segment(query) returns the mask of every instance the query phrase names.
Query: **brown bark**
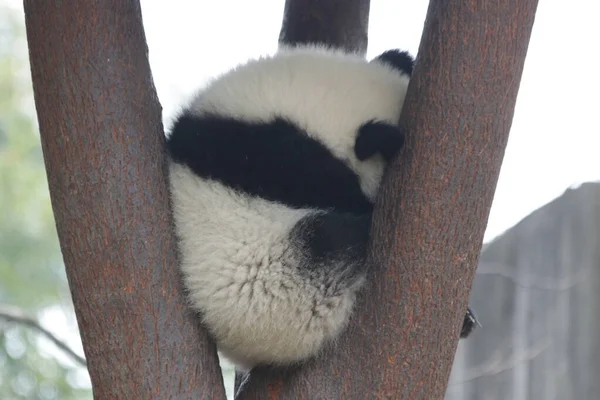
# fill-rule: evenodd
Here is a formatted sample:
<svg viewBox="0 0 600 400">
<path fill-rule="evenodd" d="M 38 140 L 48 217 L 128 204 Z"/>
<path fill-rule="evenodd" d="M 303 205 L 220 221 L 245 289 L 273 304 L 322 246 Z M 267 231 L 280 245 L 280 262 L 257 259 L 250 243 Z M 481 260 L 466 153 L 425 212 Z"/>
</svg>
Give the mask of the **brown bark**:
<svg viewBox="0 0 600 400">
<path fill-rule="evenodd" d="M 407 147 L 386 176 L 375 212 L 371 258 L 375 266 L 371 285 L 365 292 L 350 328 L 334 350 L 296 370 L 272 372 L 266 369 L 254 371 L 242 389 L 238 399 L 440 399 L 444 396 L 491 205 L 509 131 L 538 0 L 431 0 L 419 51 L 418 64 L 412 78 L 402 120 L 408 131 Z"/>
<path fill-rule="evenodd" d="M 321 43 L 341 48 L 364 55 L 367 49 L 368 41 L 369 0 L 286 0 L 284 11 L 283 23 L 279 39 L 280 43 L 288 44 L 307 43 Z"/>
<path fill-rule="evenodd" d="M 214 347 L 186 307 L 177 270 L 176 246 L 171 224 L 161 111 L 151 77 L 139 2 L 110 0 L 49 2 L 25 0 L 25 12 L 35 98 L 54 214 L 94 392 L 95 399 L 225 399 L 225 393 Z"/>
</svg>

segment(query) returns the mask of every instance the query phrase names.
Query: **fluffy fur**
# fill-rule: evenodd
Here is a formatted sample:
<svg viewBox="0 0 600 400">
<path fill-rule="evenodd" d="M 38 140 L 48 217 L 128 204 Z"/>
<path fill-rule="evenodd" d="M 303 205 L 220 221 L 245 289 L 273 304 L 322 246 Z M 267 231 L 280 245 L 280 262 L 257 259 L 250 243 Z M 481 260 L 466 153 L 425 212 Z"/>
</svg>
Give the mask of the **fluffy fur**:
<svg viewBox="0 0 600 400">
<path fill-rule="evenodd" d="M 201 313 L 204 323 L 215 339 L 222 354 L 245 370 L 259 364 L 289 364 L 314 356 L 327 342 L 335 339 L 345 327 L 352 311 L 356 294 L 367 277 L 365 261 L 372 207 L 386 164 L 403 145 L 403 131 L 397 126 L 413 63 L 412 58 L 405 52 L 389 51 L 369 63 L 360 57 L 320 47 L 309 46 L 281 50 L 274 56 L 251 61 L 215 79 L 197 94 L 175 122 L 168 139 L 172 199 L 184 281 L 193 308 Z M 464 322 L 469 334 L 475 320 L 467 326 L 468 314 Z"/>
</svg>

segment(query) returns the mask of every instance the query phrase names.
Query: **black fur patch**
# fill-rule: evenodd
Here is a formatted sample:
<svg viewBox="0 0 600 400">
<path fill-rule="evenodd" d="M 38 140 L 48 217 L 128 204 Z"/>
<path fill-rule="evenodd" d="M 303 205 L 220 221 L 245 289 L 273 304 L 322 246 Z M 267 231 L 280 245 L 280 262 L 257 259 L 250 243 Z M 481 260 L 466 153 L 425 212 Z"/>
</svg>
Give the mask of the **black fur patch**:
<svg viewBox="0 0 600 400">
<path fill-rule="evenodd" d="M 374 60 L 384 63 L 392 67 L 409 76 L 411 76 L 414 66 L 415 61 L 413 57 L 406 51 L 402 51 L 398 49 L 393 49 L 385 52 L 375 58 Z"/>
<path fill-rule="evenodd" d="M 469 306 L 465 315 L 460 335 L 460 338 L 466 338 L 480 325 L 476 316 Z"/>
<path fill-rule="evenodd" d="M 306 216 L 296 224 L 290 236 L 300 250 L 305 262 L 301 263 L 303 269 L 299 272 L 310 278 L 314 276 L 316 281 L 349 284 L 365 273 L 367 251 L 371 222 L 371 213 L 358 215 L 333 211 L 313 214 Z"/>
<path fill-rule="evenodd" d="M 308 136 L 294 124 L 282 118 L 277 118 L 267 123 L 254 123 L 218 116 L 207 116 L 199 117 L 183 114 L 177 120 L 167 141 L 167 147 L 174 161 L 188 166 L 199 176 L 219 181 L 228 186 L 271 201 L 277 201 L 292 207 L 301 208 L 305 207 L 330 208 L 345 212 L 364 213 L 372 210 L 373 205 L 362 192 L 357 175 L 343 162 L 335 157 L 323 144 Z"/>
<path fill-rule="evenodd" d="M 355 146 L 355 154 L 359 160 L 365 160 L 376 154 L 381 154 L 388 163 L 393 158 L 403 146 L 404 142 L 404 134 L 402 129 L 384 122 L 378 121 L 371 121 L 360 127 Z"/>
<path fill-rule="evenodd" d="M 333 260 L 345 259 L 349 256 L 354 259 L 365 259 L 371 221 L 371 214 L 356 215 L 347 213 L 327 212 L 328 213 L 312 214 L 302 219 L 298 226 L 298 233 L 311 259 L 318 263 Z"/>
</svg>

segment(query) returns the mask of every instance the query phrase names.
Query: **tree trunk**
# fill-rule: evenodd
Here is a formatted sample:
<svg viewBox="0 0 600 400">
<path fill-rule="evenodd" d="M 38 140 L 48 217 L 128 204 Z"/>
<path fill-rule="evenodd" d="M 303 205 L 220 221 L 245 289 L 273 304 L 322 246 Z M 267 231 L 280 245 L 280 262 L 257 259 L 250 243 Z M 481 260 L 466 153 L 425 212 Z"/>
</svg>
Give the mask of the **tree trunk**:
<svg viewBox="0 0 600 400">
<path fill-rule="evenodd" d="M 225 394 L 215 349 L 185 303 L 177 268 L 176 244 L 171 223 L 161 111 L 151 77 L 139 2 L 106 0 L 49 2 L 25 0 L 25 11 L 33 84 L 42 144 L 55 219 L 95 397 L 101 399 L 225 399 Z"/>
<path fill-rule="evenodd" d="M 285 371 L 264 369 L 254 370 L 239 392 L 238 399 L 366 399 L 379 398 L 402 399 L 440 399 L 444 396 L 491 205 L 510 127 L 538 0 L 485 1 L 481 0 L 431 0 L 419 51 L 418 60 L 411 82 L 401 121 L 408 129 L 407 147 L 387 172 L 375 211 L 371 251 L 374 273 L 349 329 L 336 347 L 301 368 Z M 289 36 L 283 31 L 281 38 L 320 40 L 338 46 L 341 35 L 328 34 L 322 38 L 299 35 Z M 322 1 L 314 3 L 311 15 L 320 15 L 318 7 L 330 8 Z M 283 30 L 297 25 L 290 22 L 297 17 L 287 13 Z M 340 44 L 346 48 L 360 48 L 362 42 Z M 305 3 L 300 0 L 287 0 L 286 11 L 291 12 L 291 3 Z M 347 22 L 334 25 L 340 30 L 351 23 Z M 352 36 L 346 36 L 345 40 L 358 40 Z"/>
<path fill-rule="evenodd" d="M 282 28 L 280 34 L 279 40 L 281 44 L 293 45 L 299 43 L 319 43 L 341 48 L 364 55 L 367 49 L 368 39 L 369 0 L 286 0 L 285 4 Z"/>
</svg>

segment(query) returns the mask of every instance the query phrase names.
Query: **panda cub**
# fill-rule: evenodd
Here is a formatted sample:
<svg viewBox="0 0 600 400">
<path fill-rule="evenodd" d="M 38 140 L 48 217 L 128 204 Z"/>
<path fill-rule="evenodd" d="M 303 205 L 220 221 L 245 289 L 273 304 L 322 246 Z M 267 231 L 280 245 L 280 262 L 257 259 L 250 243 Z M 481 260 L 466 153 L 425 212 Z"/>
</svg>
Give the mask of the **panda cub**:
<svg viewBox="0 0 600 400">
<path fill-rule="evenodd" d="M 316 355 L 324 345 L 339 336 L 349 320 L 357 292 L 363 285 L 367 276 L 366 257 L 373 205 L 385 166 L 403 146 L 404 136 L 398 123 L 414 60 L 405 52 L 391 50 L 368 62 L 359 56 L 318 46 L 282 48 L 275 56 L 257 59 L 237 67 L 214 80 L 198 93 L 175 121 L 167 141 L 170 158 L 170 182 L 175 226 L 185 287 L 192 307 L 201 314 L 204 324 L 213 336 L 221 353 L 244 371 L 260 364 L 283 365 L 295 363 Z M 466 337 L 474 328 L 476 321 L 469 309 L 460 337 Z"/>
</svg>

